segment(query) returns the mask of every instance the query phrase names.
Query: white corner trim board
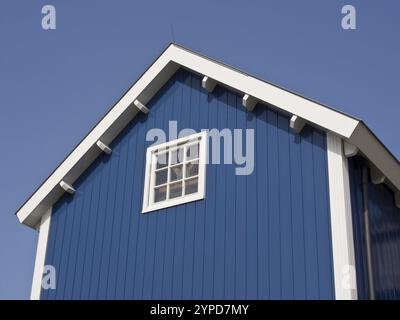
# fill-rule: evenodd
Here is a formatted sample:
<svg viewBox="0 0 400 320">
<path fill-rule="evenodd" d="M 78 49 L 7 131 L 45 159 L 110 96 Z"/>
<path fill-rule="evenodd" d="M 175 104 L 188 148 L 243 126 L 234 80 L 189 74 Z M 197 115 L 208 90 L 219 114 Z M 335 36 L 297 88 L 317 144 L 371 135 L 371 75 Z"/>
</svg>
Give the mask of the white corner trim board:
<svg viewBox="0 0 400 320">
<path fill-rule="evenodd" d="M 176 72 L 181 67 L 203 76 L 202 86 L 211 92 L 217 83 L 244 95 L 243 104 L 250 111 L 255 105 L 255 101 L 263 103 L 287 114 L 295 115 L 299 118 L 326 131 L 335 133 L 359 149 L 362 154 L 384 174 L 386 183 L 396 191 L 400 191 L 400 163 L 384 146 L 362 122 L 356 119 L 252 76 L 191 51 L 175 44 L 171 44 L 129 89 L 105 116 L 68 156 L 21 207 L 16 213 L 20 222 L 32 227 L 36 226 L 44 212 L 60 198 L 64 192 L 58 186 L 63 179 L 72 185 L 79 177 L 102 152 L 96 144 L 99 140 L 108 146 L 128 123 L 140 112 L 148 113 L 146 105 L 159 90 Z"/>
<path fill-rule="evenodd" d="M 33 278 L 30 299 L 33 300 L 39 300 L 40 298 L 45 261 L 46 255 L 48 238 L 50 227 L 51 220 L 52 208 L 51 208 L 46 211 L 46 213 L 42 216 L 39 228 L 38 227 L 39 232 L 35 262 Z"/>
<path fill-rule="evenodd" d="M 357 299 L 356 276 L 353 233 L 352 222 L 352 215 L 348 167 L 348 161 L 343 152 L 342 139 L 334 133 L 327 133 L 328 174 L 331 217 L 331 228 L 332 244 L 335 288 L 336 299 L 341 300 L 349 300 Z"/>
</svg>

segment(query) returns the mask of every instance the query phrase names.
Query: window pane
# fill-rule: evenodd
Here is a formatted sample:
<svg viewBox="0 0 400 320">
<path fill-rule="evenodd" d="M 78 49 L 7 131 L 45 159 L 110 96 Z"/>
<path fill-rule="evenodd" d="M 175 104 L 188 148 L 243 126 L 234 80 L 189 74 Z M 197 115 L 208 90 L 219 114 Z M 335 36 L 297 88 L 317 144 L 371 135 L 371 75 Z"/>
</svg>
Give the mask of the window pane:
<svg viewBox="0 0 400 320">
<path fill-rule="evenodd" d="M 182 163 L 184 159 L 184 152 L 183 148 L 177 148 L 179 149 L 172 150 L 171 153 L 171 165 L 175 164 Z"/>
<path fill-rule="evenodd" d="M 157 171 L 156 174 L 156 178 L 155 185 L 157 186 L 163 184 L 165 184 L 167 181 L 167 176 L 168 172 L 167 169 L 162 169 L 164 170 Z"/>
<path fill-rule="evenodd" d="M 187 146 L 186 153 L 186 160 L 190 160 L 199 158 L 199 144 L 197 143 L 188 147 Z"/>
<path fill-rule="evenodd" d="M 186 177 L 190 177 L 198 175 L 199 170 L 199 166 L 198 161 L 194 161 L 190 163 L 187 163 L 186 166 Z"/>
<path fill-rule="evenodd" d="M 182 195 L 182 182 L 177 182 L 179 183 L 174 183 L 170 185 L 170 189 L 169 196 L 170 199 L 174 198 L 179 197 Z"/>
<path fill-rule="evenodd" d="M 167 188 L 165 185 L 164 187 L 156 188 L 154 190 L 154 203 L 162 201 L 166 199 L 166 192 Z"/>
<path fill-rule="evenodd" d="M 166 153 L 159 154 L 157 157 L 157 165 L 156 167 L 157 169 L 165 167 L 168 165 L 168 152 L 164 152 Z"/>
<path fill-rule="evenodd" d="M 181 180 L 183 175 L 183 165 L 178 165 L 171 168 L 170 169 L 170 179 L 171 183 L 173 181 Z"/>
<path fill-rule="evenodd" d="M 196 193 L 198 190 L 198 179 L 196 178 L 188 180 L 185 181 L 185 195 Z"/>
</svg>

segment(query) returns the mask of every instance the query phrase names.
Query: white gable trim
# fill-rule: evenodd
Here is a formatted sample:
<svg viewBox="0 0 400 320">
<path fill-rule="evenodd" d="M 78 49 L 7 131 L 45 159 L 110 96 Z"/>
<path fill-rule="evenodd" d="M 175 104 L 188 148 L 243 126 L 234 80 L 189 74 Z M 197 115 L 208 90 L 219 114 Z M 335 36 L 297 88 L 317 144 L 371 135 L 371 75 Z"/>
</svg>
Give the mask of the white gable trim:
<svg viewBox="0 0 400 320">
<path fill-rule="evenodd" d="M 75 180 L 82 174 L 97 157 L 101 152 L 96 143 L 99 139 L 108 146 L 120 132 L 140 111 L 133 103 L 139 96 L 143 98 L 139 100 L 145 105 L 150 99 L 175 72 L 179 67 L 175 64 L 171 63 L 170 55 L 167 49 L 150 67 L 126 93 L 96 126 L 92 130 L 71 153 L 17 212 L 17 216 L 21 223 L 34 227 L 40 220 L 41 215 L 60 198 L 65 191 L 58 185 L 62 180 L 72 185 Z"/>
<path fill-rule="evenodd" d="M 37 249 L 35 261 L 34 271 L 30 299 L 33 300 L 39 300 L 40 298 L 44 268 L 45 261 L 47 249 L 48 238 L 50 227 L 51 220 L 52 208 L 49 208 L 46 212 L 41 219 L 40 226 L 38 227 L 39 235 L 37 245 Z"/>
<path fill-rule="evenodd" d="M 296 115 L 326 129 L 337 133 L 345 137 L 349 138 L 360 121 L 328 108 L 310 100 L 306 99 L 236 70 L 215 62 L 211 60 L 176 46 L 170 47 L 173 61 L 198 73 L 203 74 L 237 91 L 241 92 L 259 100 L 266 102 L 283 110 L 288 113 Z"/>
<path fill-rule="evenodd" d="M 36 225 L 45 211 L 57 201 L 65 191 L 58 184 L 63 181 L 71 185 L 88 167 L 102 151 L 95 144 L 100 140 L 108 146 L 125 126 L 138 114 L 139 110 L 134 104 L 135 99 L 145 105 L 176 71 L 179 67 L 183 67 L 215 81 L 220 84 L 272 106 L 290 115 L 295 115 L 303 119 L 308 123 L 319 127 L 328 132 L 334 132 L 359 148 L 362 153 L 384 174 L 396 190 L 400 190 L 400 164 L 369 130 L 362 122 L 339 112 L 300 96 L 217 62 L 176 45 L 172 43 L 92 130 L 17 212 L 20 222 L 32 227 Z"/>
</svg>

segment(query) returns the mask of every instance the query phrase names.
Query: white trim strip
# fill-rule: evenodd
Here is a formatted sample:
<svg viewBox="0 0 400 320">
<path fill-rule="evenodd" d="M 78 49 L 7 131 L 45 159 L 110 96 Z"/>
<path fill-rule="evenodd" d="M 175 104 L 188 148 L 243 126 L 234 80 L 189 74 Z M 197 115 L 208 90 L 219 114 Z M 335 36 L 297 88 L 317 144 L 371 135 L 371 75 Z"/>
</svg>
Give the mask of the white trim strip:
<svg viewBox="0 0 400 320">
<path fill-rule="evenodd" d="M 352 219 L 349 177 L 348 170 L 348 163 L 343 151 L 342 139 L 338 136 L 332 133 L 327 133 L 327 146 L 329 187 L 331 218 L 331 228 L 334 274 L 336 299 L 341 300 L 350 300 L 357 299 L 356 274 L 355 264 Z"/>
<path fill-rule="evenodd" d="M 49 234 L 51 220 L 52 208 L 49 208 L 43 216 L 42 216 L 39 229 L 39 235 L 38 239 L 34 270 L 30 300 L 38 300 L 40 299 L 42 279 L 43 275 L 45 261 L 46 255 L 48 238 Z"/>
<path fill-rule="evenodd" d="M 53 173 L 20 209 L 17 213 L 20 222 L 32 227 L 38 223 L 40 216 L 44 213 L 42 203 L 54 203 L 59 199 L 62 194 L 54 191 L 60 181 L 68 175 L 68 181 L 73 183 L 79 176 L 94 160 L 101 152 L 95 145 L 97 141 L 101 139 L 105 143 L 110 143 L 118 134 L 122 129 L 139 111 L 135 106 L 134 111 L 129 111 L 129 108 L 133 102 L 139 95 L 143 95 L 142 102 L 145 103 L 152 97 L 178 68 L 176 64 L 171 64 L 170 46 L 150 67 L 135 84 L 118 102 L 84 139 L 71 153 Z M 165 71 L 165 78 L 160 75 L 161 71 Z M 92 152 L 94 145 L 97 150 Z M 118 124 L 118 128 L 114 128 L 115 124 Z M 89 156 L 85 160 L 85 155 Z M 80 163 L 81 159 L 84 163 Z"/>
<path fill-rule="evenodd" d="M 17 216 L 21 223 L 34 227 L 40 220 L 48 205 L 53 205 L 64 193 L 57 187 L 61 179 L 73 184 L 101 152 L 95 143 L 100 139 L 104 143 L 109 145 L 125 126 L 140 112 L 133 102 L 138 99 L 144 106 L 181 66 L 194 72 L 203 75 L 216 82 L 272 106 L 286 113 L 294 114 L 310 123 L 330 132 L 334 132 L 359 148 L 361 153 L 367 157 L 387 178 L 385 182 L 396 191 L 400 190 L 400 167 L 399 163 L 362 122 L 319 104 L 207 58 L 176 45 L 171 44 L 116 104 L 109 112 L 71 153 L 54 172 L 23 205 L 17 212 Z"/>
<path fill-rule="evenodd" d="M 200 74 L 205 74 L 209 77 L 226 86 L 270 104 L 291 114 L 295 114 L 308 121 L 326 129 L 337 133 L 345 137 L 350 137 L 356 127 L 359 123 L 359 121 L 327 107 L 292 93 L 226 66 L 194 53 L 177 46 L 171 45 L 167 51 L 173 61 Z"/>
</svg>

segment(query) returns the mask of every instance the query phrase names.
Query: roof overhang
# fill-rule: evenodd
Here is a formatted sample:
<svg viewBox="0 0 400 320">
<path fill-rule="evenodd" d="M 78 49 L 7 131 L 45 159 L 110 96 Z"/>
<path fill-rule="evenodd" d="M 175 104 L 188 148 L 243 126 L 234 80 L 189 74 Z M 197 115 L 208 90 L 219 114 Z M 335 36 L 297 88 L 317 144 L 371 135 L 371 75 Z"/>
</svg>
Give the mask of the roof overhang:
<svg viewBox="0 0 400 320">
<path fill-rule="evenodd" d="M 357 147 L 366 158 L 384 174 L 389 185 L 396 191 L 400 190 L 400 165 L 398 161 L 361 121 L 333 109 L 269 83 L 184 48 L 175 44 L 170 44 L 156 60 L 128 90 L 102 119 L 21 207 L 16 213 L 20 222 L 34 228 L 44 213 L 60 198 L 65 191 L 60 185 L 62 181 L 70 185 L 86 170 L 102 151 L 98 146 L 98 140 L 106 145 L 110 144 L 127 124 L 140 112 L 145 112 L 143 108 L 157 92 L 174 74 L 181 67 L 206 77 L 205 81 L 212 87 L 213 81 L 229 88 L 246 96 L 245 103 L 252 100 L 263 102 L 283 112 L 303 120 L 326 131 L 335 133 Z"/>
</svg>

